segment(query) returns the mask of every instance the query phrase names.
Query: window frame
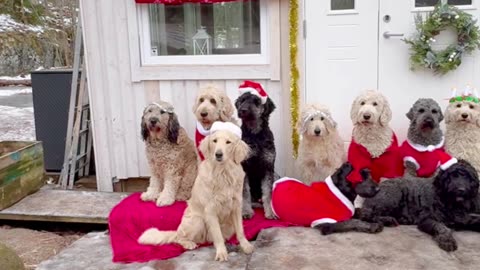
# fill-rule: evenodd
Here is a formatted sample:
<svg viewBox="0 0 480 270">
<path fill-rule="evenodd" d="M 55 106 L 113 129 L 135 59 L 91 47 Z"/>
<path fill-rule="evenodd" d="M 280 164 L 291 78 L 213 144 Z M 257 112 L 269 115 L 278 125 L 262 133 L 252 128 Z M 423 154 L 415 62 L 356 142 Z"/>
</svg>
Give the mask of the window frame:
<svg viewBox="0 0 480 270">
<path fill-rule="evenodd" d="M 260 47 L 260 54 L 232 54 L 210 55 L 165 55 L 151 56 L 151 49 L 150 24 L 149 18 L 148 5 L 137 5 L 137 11 L 139 24 L 140 38 L 141 66 L 158 66 L 181 65 L 185 65 L 189 66 L 194 65 L 257 65 L 268 64 L 269 60 L 268 50 L 269 46 L 269 39 L 268 22 L 267 5 L 266 0 L 260 0 L 260 38 L 261 42 Z"/>
<path fill-rule="evenodd" d="M 429 12 L 434 10 L 434 6 L 422 7 L 416 7 L 416 2 L 415 0 L 411 0 L 412 10 L 414 12 Z M 477 9 L 475 5 L 477 0 L 472 0 L 472 3 L 469 5 L 453 5 L 460 10 L 473 10 Z M 441 1 L 443 0 L 438 0 Z"/>
</svg>

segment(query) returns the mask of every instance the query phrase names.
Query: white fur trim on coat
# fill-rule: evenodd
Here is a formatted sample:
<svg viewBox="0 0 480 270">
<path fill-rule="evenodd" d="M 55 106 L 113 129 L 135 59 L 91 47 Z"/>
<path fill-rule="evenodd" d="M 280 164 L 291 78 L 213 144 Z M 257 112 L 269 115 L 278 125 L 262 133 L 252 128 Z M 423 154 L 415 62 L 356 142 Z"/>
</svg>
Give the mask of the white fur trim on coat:
<svg viewBox="0 0 480 270">
<path fill-rule="evenodd" d="M 420 166 L 418 162 L 411 156 L 407 156 L 403 158 L 404 164 L 408 161 L 412 162 L 415 166 L 417 170 L 421 167 Z"/>
<path fill-rule="evenodd" d="M 330 190 L 352 213 L 352 217 L 355 211 L 355 208 L 352 202 L 336 187 L 331 178 L 331 176 L 330 176 L 326 178 L 325 182 Z"/>
<path fill-rule="evenodd" d="M 423 146 L 425 145 L 416 144 L 412 142 L 408 139 L 407 140 L 408 143 L 411 147 L 420 152 L 424 152 L 428 151 L 429 152 L 433 152 L 434 150 L 442 148 L 444 144 L 444 137 L 442 137 L 441 142 L 440 141 L 437 145 L 433 145 Z"/>
<path fill-rule="evenodd" d="M 315 220 L 311 223 L 310 227 L 311 225 L 312 229 L 314 227 L 321 224 L 330 223 L 337 223 L 337 221 L 333 219 L 329 218 L 323 218 Z"/>
<path fill-rule="evenodd" d="M 202 135 L 204 136 L 208 136 L 210 134 L 210 130 L 206 130 L 201 124 L 201 123 L 197 121 L 196 126 L 197 131 Z"/>
<path fill-rule="evenodd" d="M 459 161 L 455 158 L 451 158 L 451 159 L 444 163 L 440 165 L 440 167 L 442 170 L 446 170 L 447 169 L 454 164 L 458 162 Z"/>
</svg>

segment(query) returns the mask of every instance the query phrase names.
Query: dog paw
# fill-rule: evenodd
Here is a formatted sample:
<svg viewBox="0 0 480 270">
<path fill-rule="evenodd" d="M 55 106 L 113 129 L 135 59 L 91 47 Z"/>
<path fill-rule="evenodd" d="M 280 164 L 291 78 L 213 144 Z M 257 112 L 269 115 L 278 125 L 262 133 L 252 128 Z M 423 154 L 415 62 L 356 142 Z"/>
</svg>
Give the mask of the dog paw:
<svg viewBox="0 0 480 270">
<path fill-rule="evenodd" d="M 222 261 L 220 262 L 227 261 L 228 261 L 228 254 L 226 248 L 221 248 L 223 249 L 217 249 L 215 259 L 217 261 Z"/>
<path fill-rule="evenodd" d="M 384 228 L 383 224 L 378 223 L 374 223 L 372 224 L 371 224 L 369 229 L 369 233 L 377 233 L 382 232 Z"/>
<path fill-rule="evenodd" d="M 264 209 L 265 213 L 265 217 L 268 219 L 275 220 L 273 219 L 277 219 L 276 215 L 273 212 L 271 208 L 272 207 L 265 207 Z"/>
<path fill-rule="evenodd" d="M 399 225 L 399 223 L 396 218 L 392 217 L 381 217 L 377 220 L 385 226 L 388 227 L 395 227 Z"/>
<path fill-rule="evenodd" d="M 157 206 L 167 206 L 173 204 L 175 200 L 173 200 L 175 199 L 164 195 L 164 193 L 161 193 L 156 202 Z"/>
<path fill-rule="evenodd" d="M 334 229 L 334 228 L 333 224 L 327 223 L 323 224 L 322 224 L 318 227 L 322 235 L 327 235 L 331 234 L 335 232 Z"/>
<path fill-rule="evenodd" d="M 240 243 L 240 246 L 242 250 L 245 254 L 251 254 L 253 252 L 254 248 L 254 246 L 250 243 L 247 241 Z"/>
<path fill-rule="evenodd" d="M 157 200 L 159 194 L 155 192 L 148 191 L 141 193 L 141 200 L 144 201 L 153 201 Z"/>
<path fill-rule="evenodd" d="M 197 248 L 197 244 L 195 242 L 191 241 L 182 241 L 178 243 L 183 247 L 183 248 L 188 250 L 192 250 L 196 248 Z"/>
<path fill-rule="evenodd" d="M 254 213 L 253 209 L 249 208 L 251 209 L 243 209 L 242 211 L 242 215 L 243 219 L 251 219 L 253 217 Z"/>
<path fill-rule="evenodd" d="M 158 235 L 158 230 L 154 228 L 151 228 L 147 230 L 139 237 L 138 242 L 140 244 L 145 244 L 145 245 L 149 244 L 150 245 L 154 245 L 159 243 L 157 235 Z"/>
<path fill-rule="evenodd" d="M 440 248 L 448 252 L 451 252 L 457 250 L 458 247 L 457 244 L 456 240 L 450 235 L 439 235 L 434 238 L 435 240 L 438 244 Z"/>
</svg>

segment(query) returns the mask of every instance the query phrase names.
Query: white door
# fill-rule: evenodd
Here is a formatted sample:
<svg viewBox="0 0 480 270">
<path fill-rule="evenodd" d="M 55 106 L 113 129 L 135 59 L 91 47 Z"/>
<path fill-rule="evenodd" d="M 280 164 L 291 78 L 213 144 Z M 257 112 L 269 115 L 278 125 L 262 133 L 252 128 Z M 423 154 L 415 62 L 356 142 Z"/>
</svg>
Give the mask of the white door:
<svg viewBox="0 0 480 270">
<path fill-rule="evenodd" d="M 453 87 L 462 88 L 467 84 L 480 87 L 480 60 L 478 52 L 470 56 L 465 55 L 462 60 L 462 64 L 454 71 L 442 76 L 435 75 L 429 70 L 409 70 L 409 46 L 400 39 L 407 37 L 412 37 L 416 32 L 414 21 L 414 15 L 418 13 L 425 13 L 432 10 L 432 6 L 437 3 L 437 0 L 380 0 L 379 37 L 379 89 L 389 97 L 393 113 L 392 125 L 399 136 L 399 140 L 405 139 L 408 126 L 408 120 L 405 115 L 410 107 L 419 97 L 433 97 L 444 109 L 447 105 Z M 448 4 L 454 4 L 479 18 L 479 14 L 480 0 L 448 0 Z M 456 35 L 453 30 L 441 32 L 433 45 L 433 49 L 442 49 L 456 41 Z M 386 32 L 395 36 L 383 37 Z"/>
<path fill-rule="evenodd" d="M 331 108 L 334 117 L 338 122 L 341 135 L 345 140 L 350 140 L 352 126 L 349 114 L 349 110 L 354 96 L 363 89 L 377 89 L 378 23 L 378 0 L 305 0 L 306 40 L 305 62 L 306 84 L 305 98 L 307 103 L 319 103 L 327 105 Z"/>
</svg>

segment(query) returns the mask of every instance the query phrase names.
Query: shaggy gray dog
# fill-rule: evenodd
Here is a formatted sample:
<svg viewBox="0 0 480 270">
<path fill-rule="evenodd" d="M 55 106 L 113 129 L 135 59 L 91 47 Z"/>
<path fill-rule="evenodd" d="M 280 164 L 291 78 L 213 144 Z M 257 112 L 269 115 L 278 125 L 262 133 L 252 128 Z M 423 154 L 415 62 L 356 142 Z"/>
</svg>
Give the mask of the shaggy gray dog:
<svg viewBox="0 0 480 270">
<path fill-rule="evenodd" d="M 416 101 L 406 115 L 410 122 L 407 136 L 407 140 L 412 144 L 428 147 L 429 145 L 438 146 L 443 145 L 443 141 L 444 139 L 442 130 L 440 128 L 440 123 L 444 118 L 442 111 L 438 103 L 434 100 L 430 98 L 421 98 Z M 416 175 L 416 165 L 409 161 L 405 161 L 405 167 L 407 168 L 407 172 L 413 175 Z"/>
<path fill-rule="evenodd" d="M 465 230 L 480 231 L 480 215 L 478 215 L 480 208 L 478 192 L 479 186 L 477 172 L 467 161 L 462 160 L 445 170 L 441 170 L 438 175 L 433 178 L 419 178 L 407 175 L 403 178 L 388 180 L 381 183 L 379 192 L 372 198 L 366 199 L 358 216 L 361 220 L 378 223 L 388 226 L 394 226 L 399 224 L 410 225 L 417 225 L 419 230 L 431 235 L 441 248 L 447 251 L 453 251 L 457 249 L 457 244 L 452 234 L 452 230 Z"/>
</svg>

